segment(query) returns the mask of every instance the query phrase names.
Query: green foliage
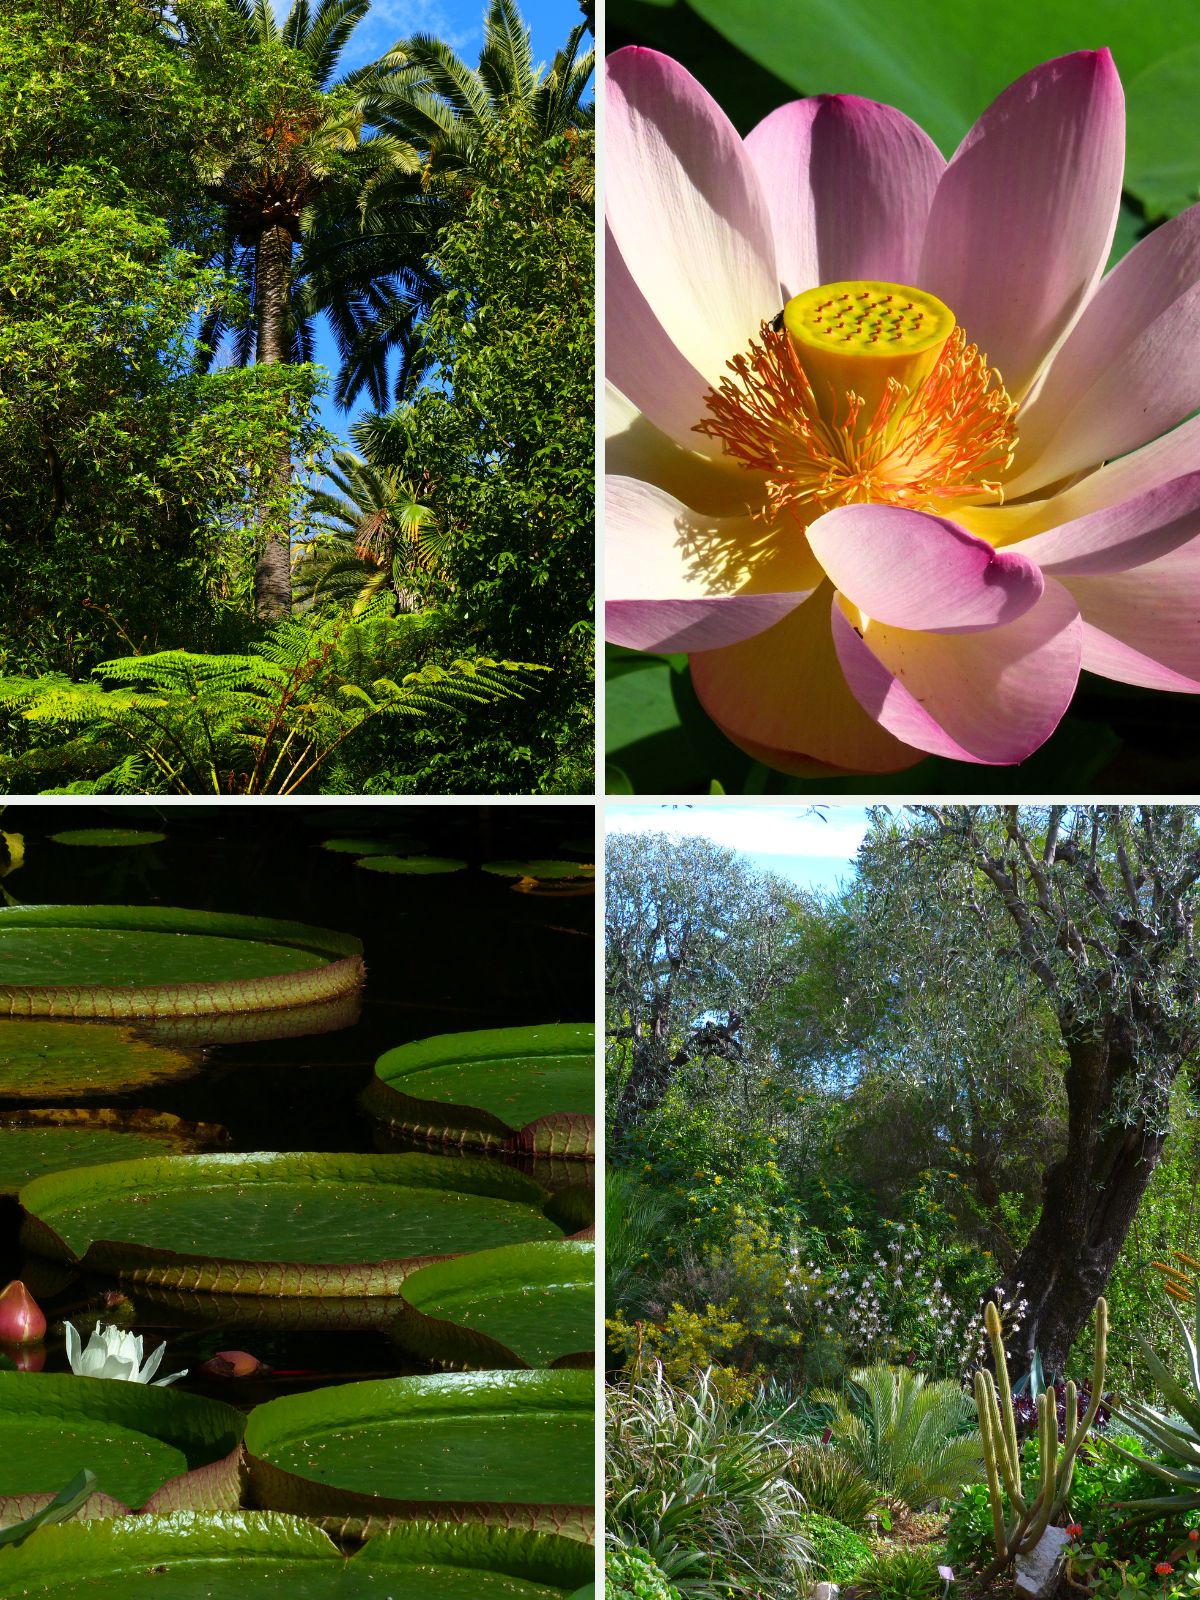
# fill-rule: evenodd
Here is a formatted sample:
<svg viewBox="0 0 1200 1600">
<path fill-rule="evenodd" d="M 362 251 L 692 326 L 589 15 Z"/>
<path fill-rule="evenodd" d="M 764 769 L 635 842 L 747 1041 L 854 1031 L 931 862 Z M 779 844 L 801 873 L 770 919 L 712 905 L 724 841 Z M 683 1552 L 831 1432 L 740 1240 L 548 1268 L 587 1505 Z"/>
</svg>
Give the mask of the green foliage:
<svg viewBox="0 0 1200 1600">
<path fill-rule="evenodd" d="M 782 1239 L 757 1219 L 736 1212 L 732 1234 L 722 1246 L 706 1246 L 699 1259 L 681 1258 L 677 1280 L 668 1273 L 659 1274 L 660 1306 L 648 1305 L 647 1319 L 631 1326 L 620 1312 L 608 1323 L 610 1342 L 623 1351 L 626 1363 L 637 1369 L 645 1356 L 660 1362 L 669 1381 L 683 1385 L 705 1372 L 714 1389 L 726 1400 L 749 1400 L 763 1372 L 762 1357 L 798 1344 L 800 1335 L 791 1323 L 795 1268 Z M 672 1288 L 678 1286 L 690 1303 L 670 1299 Z"/>
<path fill-rule="evenodd" d="M 657 1366 L 630 1381 L 612 1386 L 607 1394 L 607 1524 L 617 1538 L 650 1554 L 681 1595 L 699 1600 L 791 1600 L 803 1584 L 811 1564 L 811 1542 L 804 1529 L 805 1506 L 786 1476 L 787 1449 L 776 1430 L 725 1402 L 705 1375 L 689 1392 L 674 1389 Z"/>
<path fill-rule="evenodd" d="M 446 603 L 462 643 L 553 667 L 554 683 L 535 708 L 513 708 L 501 731 L 456 761 L 447 755 L 431 769 L 445 789 L 566 792 L 591 789 L 594 519 L 593 208 L 578 192 L 593 163 L 590 135 L 565 135 L 540 143 L 518 125 L 501 124 L 474 148 L 477 183 L 440 237 L 433 265 L 452 288 L 436 300 L 424 333 L 425 356 L 453 382 L 453 388 L 430 385 L 416 400 L 360 435 L 377 467 L 394 467 L 423 484 L 447 537 L 445 570 L 453 591 Z"/>
<path fill-rule="evenodd" d="M 850 1372 L 850 1394 L 821 1393 L 833 1408 L 830 1425 L 833 1440 L 881 1492 L 916 1510 L 956 1494 L 961 1485 L 981 1475 L 982 1461 L 979 1434 L 969 1427 L 974 1412 L 970 1400 L 953 1380 L 926 1381 L 924 1375 L 909 1368 L 877 1364 Z"/>
<path fill-rule="evenodd" d="M 944 1592 L 944 1584 L 938 1572 L 936 1557 L 923 1547 L 897 1547 L 877 1552 L 858 1569 L 855 1581 L 857 1590 L 877 1600 L 934 1600 Z"/>
<path fill-rule="evenodd" d="M 879 1502 L 879 1491 L 860 1466 L 839 1448 L 813 1439 L 793 1447 L 788 1470 L 811 1513 L 819 1513 L 859 1533 L 867 1527 L 869 1517 Z"/>
<path fill-rule="evenodd" d="M 341 617 L 283 621 L 243 656 L 203 656 L 180 650 L 101 663 L 92 679 L 78 684 L 61 677 L 0 680 L 0 707 L 16 708 L 27 721 L 55 730 L 73 729 L 80 747 L 72 757 L 89 752 L 97 773 L 58 792 L 78 793 L 138 790 L 181 793 L 293 793 L 312 786 L 317 772 L 344 742 L 375 717 L 416 719 L 447 711 L 464 712 L 528 690 L 536 667 L 481 658 L 457 661 L 447 667 L 428 665 L 397 680 L 381 675 L 359 682 L 358 668 L 387 648 L 390 635 L 403 632 L 407 618 L 391 618 L 379 604 L 359 618 Z M 9 782 L 18 787 L 24 763 L 11 762 Z"/>
<path fill-rule="evenodd" d="M 1130 1509 L 1149 1514 L 1176 1516 L 1200 1508 L 1200 1286 L 1195 1291 L 1193 1325 L 1189 1326 L 1172 1302 L 1169 1309 L 1185 1352 L 1186 1380 L 1177 1379 L 1147 1340 L 1137 1337 L 1144 1363 L 1171 1411 L 1167 1413 L 1152 1405 L 1132 1399 L 1123 1402 L 1117 1412 L 1123 1422 L 1152 1449 L 1156 1458 L 1144 1461 L 1145 1468 L 1169 1486 L 1157 1495 L 1130 1501 Z"/>
<path fill-rule="evenodd" d="M 871 1546 L 849 1527 L 831 1517 L 810 1510 L 804 1521 L 804 1527 L 813 1545 L 813 1576 L 841 1586 L 852 1582 L 872 1558 Z"/>
<path fill-rule="evenodd" d="M 610 1168 L 606 1174 L 604 1189 L 605 1223 L 605 1289 L 609 1313 L 640 1317 L 645 1314 L 647 1289 L 653 1282 L 663 1249 L 663 1240 L 673 1232 L 674 1208 L 670 1198 L 621 1168 Z"/>
<path fill-rule="evenodd" d="M 193 373 L 188 339 L 196 320 L 236 297 L 226 275 L 203 266 L 211 220 L 188 187 L 192 146 L 218 112 L 210 95 L 137 0 L 97 6 L 27 6 L 0 26 L 0 89 L 7 105 L 21 108 L 0 137 L 0 466 L 0 669 L 84 672 L 102 655 L 134 640 L 137 649 L 228 642 L 229 608 L 244 596 L 246 537 L 237 530 L 249 505 L 265 500 L 273 517 L 286 515 L 289 497 L 263 471 L 282 446 L 309 455 L 319 442 L 309 419 L 317 379 L 307 366 L 287 376 Z"/>
<path fill-rule="evenodd" d="M 641 1550 L 610 1540 L 605 1547 L 605 1600 L 679 1600 L 679 1593 L 665 1578 L 651 1557 Z"/>
</svg>

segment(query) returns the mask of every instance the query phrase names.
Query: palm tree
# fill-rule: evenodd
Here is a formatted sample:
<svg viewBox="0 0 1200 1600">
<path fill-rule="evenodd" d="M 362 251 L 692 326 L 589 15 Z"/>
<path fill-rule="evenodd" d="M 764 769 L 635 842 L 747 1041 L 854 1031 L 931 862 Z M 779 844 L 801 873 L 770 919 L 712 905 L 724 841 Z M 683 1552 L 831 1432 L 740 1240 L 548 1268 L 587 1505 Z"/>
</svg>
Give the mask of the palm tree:
<svg viewBox="0 0 1200 1600">
<path fill-rule="evenodd" d="M 397 469 L 373 465 L 349 451 L 337 451 L 328 475 L 336 492 L 317 490 L 309 498 L 310 509 L 322 520 L 321 538 L 305 548 L 296 566 L 296 591 L 301 604 L 308 607 L 324 600 L 349 601 L 355 616 L 389 588 L 402 612 L 420 609 L 421 598 L 414 586 L 419 577 L 439 572 L 447 540 L 431 508 L 419 500 Z"/>
<path fill-rule="evenodd" d="M 382 172 L 417 174 L 418 156 L 411 147 L 389 135 L 363 141 L 362 89 L 372 75 L 368 67 L 335 82 L 341 53 L 371 0 L 316 0 L 294 0 L 284 21 L 277 22 L 269 0 L 225 0 L 229 32 L 198 26 L 187 43 L 197 52 L 238 49 L 245 101 L 234 138 L 217 141 L 196 155 L 202 182 L 221 207 L 225 232 L 219 256 L 226 271 L 243 283 L 248 314 L 238 317 L 226 302 L 212 312 L 199 333 L 203 364 L 211 363 L 225 339 L 232 338 L 232 356 L 242 364 L 277 365 L 311 358 L 313 309 L 332 311 L 339 301 L 328 282 L 320 294 L 301 295 L 294 260 L 297 244 L 315 226 L 345 214 L 346 199 L 378 180 Z M 256 614 L 271 621 L 291 609 L 290 540 L 288 529 L 263 514 L 255 578 Z M 347 304 L 365 296 L 377 310 L 398 296 L 377 262 L 369 279 L 343 283 L 340 315 L 354 317 Z M 283 499 L 293 471 L 289 452 L 285 446 L 267 473 L 273 500 Z"/>
<path fill-rule="evenodd" d="M 587 24 L 577 24 L 545 74 L 534 67 L 528 29 L 524 26 L 514 0 L 492 0 L 485 21 L 484 45 L 477 69 L 470 69 L 444 41 L 421 34 L 400 43 L 379 61 L 379 76 L 368 97 L 372 119 L 382 130 L 428 154 L 427 177 L 468 178 L 472 170 L 472 154 L 479 140 L 500 124 L 521 120 L 537 143 L 594 125 L 594 107 L 583 102 L 594 68 L 594 49 L 579 55 Z"/>
</svg>

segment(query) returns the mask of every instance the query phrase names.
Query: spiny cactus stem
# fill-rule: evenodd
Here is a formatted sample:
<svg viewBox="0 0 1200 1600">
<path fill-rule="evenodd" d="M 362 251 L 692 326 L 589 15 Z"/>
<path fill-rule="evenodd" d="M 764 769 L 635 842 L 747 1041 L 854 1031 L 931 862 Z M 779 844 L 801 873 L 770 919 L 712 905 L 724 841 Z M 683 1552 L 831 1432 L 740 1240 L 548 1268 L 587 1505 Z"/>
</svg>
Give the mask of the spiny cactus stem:
<svg viewBox="0 0 1200 1600">
<path fill-rule="evenodd" d="M 975 1373 L 974 1387 L 993 1525 L 993 1534 L 997 1557 L 1004 1557 L 1008 1544 L 1003 1514 L 1003 1505 L 997 1461 L 997 1436 L 1000 1421 L 994 1411 L 994 1391 L 989 1373 L 981 1369 Z"/>
<path fill-rule="evenodd" d="M 994 1302 L 989 1302 L 985 1310 L 985 1321 L 993 1356 L 999 1400 L 999 1408 L 1004 1431 L 1005 1452 L 1011 1464 L 1012 1474 L 1020 1494 L 1020 1450 L 1017 1438 L 1015 1417 L 1003 1338 L 1003 1328 L 999 1310 Z"/>
</svg>

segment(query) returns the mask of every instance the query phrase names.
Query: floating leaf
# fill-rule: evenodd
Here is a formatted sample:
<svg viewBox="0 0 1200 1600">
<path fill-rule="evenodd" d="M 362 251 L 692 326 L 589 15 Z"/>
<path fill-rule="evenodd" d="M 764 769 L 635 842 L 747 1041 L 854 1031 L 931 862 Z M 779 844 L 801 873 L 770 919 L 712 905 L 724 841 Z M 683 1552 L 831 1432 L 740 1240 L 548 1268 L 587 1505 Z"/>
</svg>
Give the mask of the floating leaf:
<svg viewBox="0 0 1200 1600">
<path fill-rule="evenodd" d="M 15 906 L 0 908 L 0 959 L 6 982 L 0 986 L 0 1011 L 13 1016 L 106 1016 L 207 1015 L 240 1010 L 266 1010 L 327 1001 L 354 993 L 362 983 L 361 944 L 352 937 L 303 924 L 209 912 L 153 907 L 93 906 Z"/>
<path fill-rule="evenodd" d="M 372 1114 L 432 1141 L 527 1149 L 530 1153 L 589 1156 L 594 1152 L 594 1031 L 590 1024 L 549 1024 L 518 1028 L 481 1030 L 420 1040 L 388 1051 L 376 1062 L 374 1082 L 363 1092 L 362 1103 Z"/>
<path fill-rule="evenodd" d="M 362 1296 L 394 1293 L 406 1273 L 430 1258 L 507 1243 L 562 1236 L 550 1213 L 559 1202 L 531 1180 L 504 1164 L 422 1155 L 258 1154 L 145 1158 L 47 1175 L 25 1186 L 19 1198 L 27 1215 L 22 1237 L 30 1248 L 48 1257 L 111 1272 L 134 1283 L 246 1296 Z"/>
<path fill-rule="evenodd" d="M 361 869 L 379 873 L 406 875 L 435 875 L 456 873 L 467 870 L 468 862 L 457 858 L 430 856 L 418 856 L 404 857 L 383 854 L 360 858 L 355 864 Z"/>
<path fill-rule="evenodd" d="M 252 1491 L 258 1503 L 277 1509 L 320 1514 L 386 1515 L 409 1519 L 500 1522 L 587 1537 L 594 1523 L 593 1375 L 585 1372 L 533 1371 L 402 1378 L 354 1383 L 282 1397 L 256 1407 L 247 1422 L 246 1443 Z"/>
<path fill-rule="evenodd" d="M 2 1554 L 0 1569 L 6 1593 L 60 1600 L 198 1600 L 199 1596 L 236 1595 L 238 1600 L 276 1600 L 281 1593 L 302 1600 L 353 1600 L 372 1595 L 399 1600 L 568 1600 L 593 1568 L 592 1550 L 575 1540 L 500 1527 L 400 1525 L 377 1535 L 351 1557 L 344 1556 L 327 1534 L 302 1519 L 271 1513 L 244 1512 L 203 1516 L 183 1512 L 168 1516 L 128 1517 L 102 1523 L 62 1523 Z"/>
<path fill-rule="evenodd" d="M 144 1040 L 127 1028 L 93 1022 L 4 1020 L 0 1020 L 0 1099 L 81 1098 L 116 1095 L 152 1084 L 193 1074 L 199 1069 L 200 1056 Z"/>
<path fill-rule="evenodd" d="M 231 1406 L 172 1389 L 111 1380 L 61 1375 L 0 1372 L 0 1522 L 22 1521 L 54 1498 L 65 1478 L 85 1464 L 96 1475 L 98 1491 L 113 1504 L 89 1507 L 112 1516 L 124 1510 L 233 1509 L 239 1504 L 239 1444 L 245 1419 Z"/>
<path fill-rule="evenodd" d="M 322 842 L 321 848 L 329 852 L 350 854 L 359 857 L 375 855 L 394 855 L 403 856 L 411 852 L 419 852 L 427 849 L 426 841 L 408 836 L 389 836 L 385 838 L 377 837 L 341 837 L 329 839 Z"/>
<path fill-rule="evenodd" d="M 588 1365 L 594 1343 L 594 1244 L 564 1241 L 513 1246 L 483 1251 L 419 1269 L 404 1281 L 393 1337 L 406 1349 L 440 1366 L 477 1368 L 546 1367 L 557 1364 Z"/>
<path fill-rule="evenodd" d="M 151 845 L 166 841 L 166 833 L 141 830 L 110 828 L 106 829 L 84 829 L 70 830 L 50 835 L 52 841 L 61 845 L 108 848 L 119 848 Z"/>
<path fill-rule="evenodd" d="M 547 880 L 594 877 L 595 869 L 594 864 L 552 859 L 521 861 L 503 860 L 484 863 L 483 871 L 496 875 L 514 878 L 526 877 Z"/>
<path fill-rule="evenodd" d="M 196 1152 L 229 1144 L 228 1131 L 216 1125 L 187 1122 L 174 1115 L 146 1110 L 121 1111 L 108 1108 L 40 1108 L 0 1113 L 0 1194 L 16 1194 L 22 1186 L 38 1176 L 62 1170 L 156 1154 Z"/>
</svg>

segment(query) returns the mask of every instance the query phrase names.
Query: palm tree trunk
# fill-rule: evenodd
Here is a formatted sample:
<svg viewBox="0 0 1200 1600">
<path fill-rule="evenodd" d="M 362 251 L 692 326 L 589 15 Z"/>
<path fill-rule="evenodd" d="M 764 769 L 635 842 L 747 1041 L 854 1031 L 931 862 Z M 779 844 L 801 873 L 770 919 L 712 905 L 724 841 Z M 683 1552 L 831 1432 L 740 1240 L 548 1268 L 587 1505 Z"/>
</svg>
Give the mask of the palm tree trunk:
<svg viewBox="0 0 1200 1600">
<path fill-rule="evenodd" d="M 275 224 L 263 228 L 255 252 L 256 363 L 277 364 L 287 362 L 286 313 L 293 244 L 291 233 L 285 226 Z M 270 623 L 290 613 L 292 604 L 290 541 L 286 510 L 282 514 L 282 524 L 265 506 L 260 516 L 261 542 L 256 564 L 254 589 L 256 617 Z M 269 499 L 285 507 L 292 473 L 290 449 L 285 445 L 280 451 L 270 472 Z"/>
</svg>

